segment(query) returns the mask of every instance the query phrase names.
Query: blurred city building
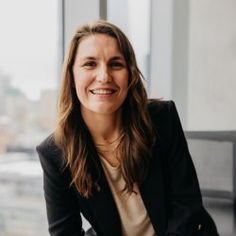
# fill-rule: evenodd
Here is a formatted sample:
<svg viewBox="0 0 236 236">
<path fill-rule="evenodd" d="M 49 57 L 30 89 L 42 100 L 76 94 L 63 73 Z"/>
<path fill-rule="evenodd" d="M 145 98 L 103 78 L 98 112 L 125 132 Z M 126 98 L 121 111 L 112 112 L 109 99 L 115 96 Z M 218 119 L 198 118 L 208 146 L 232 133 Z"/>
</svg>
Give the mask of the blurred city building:
<svg viewBox="0 0 236 236">
<path fill-rule="evenodd" d="M 0 194 L 1 198 L 0 203 L 0 235 L 5 236 L 39 236 L 48 235 L 45 209 L 45 205 L 43 197 L 42 176 L 42 171 L 39 162 L 35 160 L 36 158 L 32 159 L 32 155 L 16 153 L 1 155 L 0 162 Z"/>
<path fill-rule="evenodd" d="M 0 121 L 0 154 L 4 153 L 8 150 L 17 152 L 18 151 L 29 150 L 33 151 L 35 147 L 49 132 L 53 130 L 55 126 L 57 91 L 50 89 L 41 90 L 41 95 L 38 101 L 33 101 L 28 99 L 24 93 L 19 89 L 12 87 L 10 83 L 10 76 L 2 75 L 0 72 L 0 96 L 1 100 Z"/>
</svg>

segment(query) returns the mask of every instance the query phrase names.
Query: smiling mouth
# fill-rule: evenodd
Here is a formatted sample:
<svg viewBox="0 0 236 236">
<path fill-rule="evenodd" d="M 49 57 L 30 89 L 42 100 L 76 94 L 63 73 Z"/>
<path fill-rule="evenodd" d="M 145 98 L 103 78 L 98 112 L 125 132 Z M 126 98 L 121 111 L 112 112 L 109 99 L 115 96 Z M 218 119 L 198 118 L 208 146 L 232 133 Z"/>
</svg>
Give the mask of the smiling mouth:
<svg viewBox="0 0 236 236">
<path fill-rule="evenodd" d="M 91 92 L 91 93 L 95 95 L 108 95 L 112 94 L 116 92 L 116 90 L 112 89 L 93 89 L 89 91 Z"/>
</svg>

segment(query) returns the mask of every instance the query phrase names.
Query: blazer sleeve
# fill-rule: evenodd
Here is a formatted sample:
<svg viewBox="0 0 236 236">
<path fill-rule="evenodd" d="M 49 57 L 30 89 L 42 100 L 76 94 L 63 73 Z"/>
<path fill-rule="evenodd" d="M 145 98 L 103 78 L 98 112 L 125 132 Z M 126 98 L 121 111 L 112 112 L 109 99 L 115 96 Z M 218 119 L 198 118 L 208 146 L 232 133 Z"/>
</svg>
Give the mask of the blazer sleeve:
<svg viewBox="0 0 236 236">
<path fill-rule="evenodd" d="M 167 166 L 168 192 L 168 224 L 167 235 L 191 235 L 193 231 L 197 229 L 198 225 L 197 217 L 203 209 L 202 204 L 202 199 L 201 195 L 198 181 L 196 173 L 188 148 L 187 144 L 181 124 L 174 102 L 168 102 L 169 122 L 169 126 L 167 130 L 169 130 L 168 136 L 168 140 L 166 150 Z"/>
<path fill-rule="evenodd" d="M 48 218 L 49 230 L 50 235 L 55 236 L 81 236 L 85 234 L 82 228 L 82 222 L 79 209 L 78 202 L 76 199 L 75 191 L 70 186 L 69 174 L 64 171 L 60 170 L 54 159 L 55 157 L 60 158 L 54 152 L 46 149 L 40 146 L 37 146 L 37 150 L 43 171 L 43 177 L 44 195 L 46 203 L 47 217 Z"/>
</svg>

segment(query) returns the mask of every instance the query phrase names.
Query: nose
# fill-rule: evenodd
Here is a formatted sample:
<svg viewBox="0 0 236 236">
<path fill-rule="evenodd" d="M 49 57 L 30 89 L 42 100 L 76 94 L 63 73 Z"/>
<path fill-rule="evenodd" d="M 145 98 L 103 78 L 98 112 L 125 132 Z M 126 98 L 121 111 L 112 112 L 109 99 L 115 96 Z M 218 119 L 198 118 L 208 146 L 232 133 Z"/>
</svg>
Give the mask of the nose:
<svg viewBox="0 0 236 236">
<path fill-rule="evenodd" d="M 111 76 L 109 70 L 109 68 L 105 65 L 101 65 L 103 66 L 100 66 L 97 77 L 98 82 L 105 83 L 110 82 L 111 80 Z"/>
</svg>

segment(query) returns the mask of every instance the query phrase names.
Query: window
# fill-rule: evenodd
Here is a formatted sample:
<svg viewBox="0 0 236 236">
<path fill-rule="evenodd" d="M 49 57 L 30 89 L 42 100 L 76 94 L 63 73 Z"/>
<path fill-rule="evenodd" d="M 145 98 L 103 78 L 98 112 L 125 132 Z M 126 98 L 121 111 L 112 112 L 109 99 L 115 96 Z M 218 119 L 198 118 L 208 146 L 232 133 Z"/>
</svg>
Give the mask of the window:
<svg viewBox="0 0 236 236">
<path fill-rule="evenodd" d="M 42 171 L 35 150 L 35 146 L 51 132 L 55 123 L 56 101 L 58 78 L 59 53 L 58 38 L 59 30 L 58 25 L 58 0 L 43 0 L 39 1 L 25 0 L 2 0 L 0 3 L 0 27 L 1 31 L 0 46 L 0 164 L 0 235 L 12 235 L 17 236 L 21 235 L 28 236 L 47 235 L 47 226 L 45 212 L 45 206 L 43 197 L 42 178 Z"/>
</svg>

